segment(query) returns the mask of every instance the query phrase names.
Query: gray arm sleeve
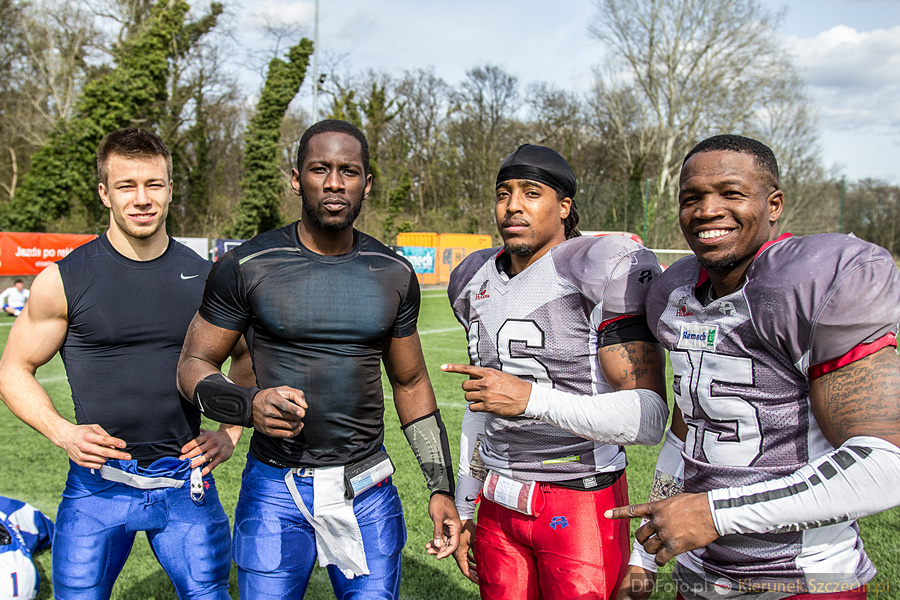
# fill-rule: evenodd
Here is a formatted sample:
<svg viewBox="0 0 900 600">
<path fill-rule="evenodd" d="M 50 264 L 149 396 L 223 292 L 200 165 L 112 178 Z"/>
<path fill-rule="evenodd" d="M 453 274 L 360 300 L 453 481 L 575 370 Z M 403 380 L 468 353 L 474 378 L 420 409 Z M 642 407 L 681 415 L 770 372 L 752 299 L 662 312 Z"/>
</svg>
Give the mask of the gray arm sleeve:
<svg viewBox="0 0 900 600">
<path fill-rule="evenodd" d="M 618 445 L 657 445 L 663 437 L 668 416 L 668 406 L 657 393 L 647 389 L 623 390 L 588 396 L 577 395 L 542 386 L 532 384 L 531 394 L 524 415 L 542 420 L 580 436 L 603 443 Z"/>
<path fill-rule="evenodd" d="M 427 486 L 432 493 L 442 493 L 453 497 L 455 486 L 452 470 L 452 463 L 446 429 L 440 417 L 440 411 L 436 411 L 406 424 L 401 427 L 421 467 L 426 480 Z"/>
<path fill-rule="evenodd" d="M 797 531 L 843 522 L 879 512 L 897 506 L 900 501 L 900 448 L 882 439 L 868 436 L 858 436 L 849 439 L 842 446 L 812 461 L 789 476 L 745 486 L 710 490 L 708 494 L 714 524 L 719 534 Z"/>
</svg>

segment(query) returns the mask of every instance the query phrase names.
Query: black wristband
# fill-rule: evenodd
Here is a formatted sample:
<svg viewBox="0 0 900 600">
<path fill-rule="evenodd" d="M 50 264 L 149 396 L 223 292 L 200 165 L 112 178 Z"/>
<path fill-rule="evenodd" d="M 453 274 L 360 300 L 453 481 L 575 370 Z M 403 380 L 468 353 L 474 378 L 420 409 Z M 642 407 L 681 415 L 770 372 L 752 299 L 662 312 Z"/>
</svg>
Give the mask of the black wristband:
<svg viewBox="0 0 900 600">
<path fill-rule="evenodd" d="M 253 421 L 252 404 L 254 396 L 260 391 L 257 387 L 247 388 L 234 383 L 220 373 L 213 373 L 196 384 L 194 395 L 194 402 L 205 416 L 219 422 L 247 427 L 253 427 Z"/>
</svg>

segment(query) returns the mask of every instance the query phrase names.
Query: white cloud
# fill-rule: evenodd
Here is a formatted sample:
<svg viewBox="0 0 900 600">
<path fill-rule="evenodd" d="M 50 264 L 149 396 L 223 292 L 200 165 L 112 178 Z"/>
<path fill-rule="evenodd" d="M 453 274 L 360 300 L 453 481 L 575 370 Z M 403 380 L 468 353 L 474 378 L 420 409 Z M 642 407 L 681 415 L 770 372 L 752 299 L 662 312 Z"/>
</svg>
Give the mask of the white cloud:
<svg viewBox="0 0 900 600">
<path fill-rule="evenodd" d="M 840 24 L 811 38 L 788 38 L 788 42 L 809 83 L 815 87 L 864 89 L 869 91 L 881 89 L 886 85 L 900 85 L 900 26 L 863 32 Z"/>
<path fill-rule="evenodd" d="M 293 26 L 299 28 L 313 30 L 315 10 L 313 1 L 294 1 L 264 0 L 260 2 L 253 2 L 248 5 L 253 8 L 249 8 L 250 17 L 247 24 L 253 29 L 263 29 L 267 26 L 288 27 Z"/>
<path fill-rule="evenodd" d="M 809 86 L 810 93 L 819 110 L 821 124 L 825 132 L 845 132 L 856 131 L 868 138 L 900 135 L 900 26 L 862 31 L 840 24 L 809 38 L 787 37 L 787 44 Z"/>
</svg>

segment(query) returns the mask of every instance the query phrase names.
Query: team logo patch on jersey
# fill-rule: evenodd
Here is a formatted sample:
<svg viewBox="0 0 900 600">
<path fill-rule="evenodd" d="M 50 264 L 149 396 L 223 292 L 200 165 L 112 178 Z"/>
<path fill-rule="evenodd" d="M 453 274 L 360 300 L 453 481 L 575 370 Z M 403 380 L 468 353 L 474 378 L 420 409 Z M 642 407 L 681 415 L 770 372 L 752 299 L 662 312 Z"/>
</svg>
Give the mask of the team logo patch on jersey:
<svg viewBox="0 0 900 600">
<path fill-rule="evenodd" d="M 721 302 L 719 309 L 720 313 L 726 316 L 732 316 L 736 314 L 736 310 L 733 303 L 728 301 Z"/>
<path fill-rule="evenodd" d="M 687 303 L 693 296 L 692 294 L 688 294 L 683 296 L 676 301 L 677 306 L 676 313 L 676 317 L 682 317 L 691 316 L 694 314 L 691 310 L 687 308 Z"/>
<path fill-rule="evenodd" d="M 563 529 L 569 525 L 565 516 L 556 516 L 551 519 L 550 523 L 550 527 L 555 530 L 559 529 Z"/>
<path fill-rule="evenodd" d="M 681 304 L 676 311 L 676 317 L 680 317 L 693 316 L 694 313 L 687 308 L 685 304 Z"/>
<path fill-rule="evenodd" d="M 706 350 L 714 352 L 718 341 L 718 325 L 710 325 L 699 323 L 683 323 L 681 327 L 681 332 L 678 341 L 677 348 L 688 350 Z"/>
<path fill-rule="evenodd" d="M 485 299 L 491 297 L 487 292 L 488 281 L 486 279 L 482 284 L 479 291 L 475 296 L 475 300 L 480 300 Z"/>
</svg>

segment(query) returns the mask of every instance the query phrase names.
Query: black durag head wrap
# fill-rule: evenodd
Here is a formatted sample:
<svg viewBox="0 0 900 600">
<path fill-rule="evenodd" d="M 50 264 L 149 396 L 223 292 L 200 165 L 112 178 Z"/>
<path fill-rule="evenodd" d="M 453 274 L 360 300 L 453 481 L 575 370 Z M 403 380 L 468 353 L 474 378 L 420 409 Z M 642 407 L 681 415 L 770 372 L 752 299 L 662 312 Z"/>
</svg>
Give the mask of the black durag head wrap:
<svg viewBox="0 0 900 600">
<path fill-rule="evenodd" d="M 521 179 L 534 181 L 546 185 L 563 194 L 574 201 L 577 185 L 574 173 L 565 159 L 553 149 L 536 145 L 524 144 L 514 151 L 502 164 L 497 177 L 496 185 L 512 179 Z"/>
</svg>

